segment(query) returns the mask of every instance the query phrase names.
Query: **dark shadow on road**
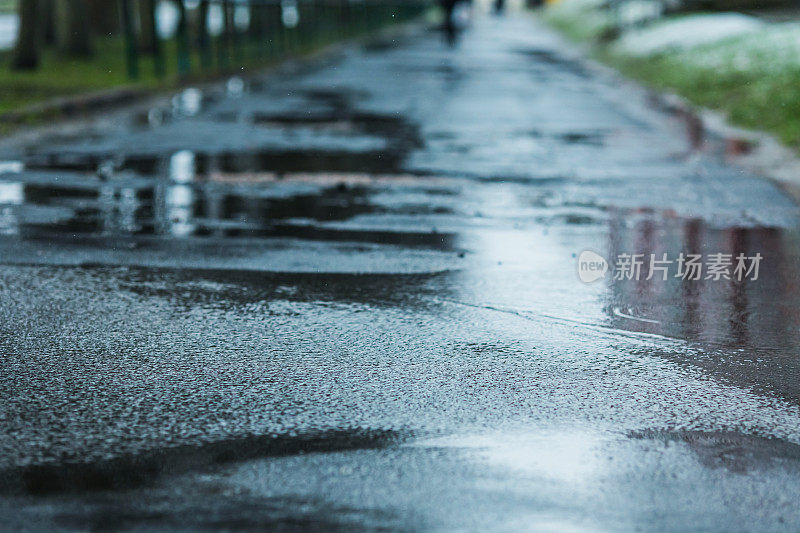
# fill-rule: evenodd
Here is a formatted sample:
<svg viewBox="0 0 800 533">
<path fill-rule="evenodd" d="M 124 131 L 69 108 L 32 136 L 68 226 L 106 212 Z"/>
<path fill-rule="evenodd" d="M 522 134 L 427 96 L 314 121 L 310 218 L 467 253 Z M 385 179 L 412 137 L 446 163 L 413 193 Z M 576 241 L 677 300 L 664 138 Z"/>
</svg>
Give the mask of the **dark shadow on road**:
<svg viewBox="0 0 800 533">
<path fill-rule="evenodd" d="M 168 493 L 163 501 L 127 502 L 122 495 L 88 498 L 80 505 L 68 505 L 54 517 L 56 523 L 69 529 L 100 531 L 140 530 L 262 531 L 290 532 L 317 531 L 333 532 L 360 531 L 404 531 L 409 529 L 397 525 L 402 522 L 396 514 L 383 510 L 354 508 L 331 504 L 322 499 L 291 497 L 268 497 L 226 493 L 220 487 L 197 491 L 192 500 L 171 498 Z"/>
<path fill-rule="evenodd" d="M 755 469 L 762 469 L 774 462 L 787 461 L 794 463 L 795 467 L 800 466 L 800 445 L 781 439 L 763 437 L 736 432 L 727 432 L 645 430 L 629 433 L 630 438 L 659 441 L 666 443 L 685 443 L 693 451 L 704 466 L 711 468 L 725 468 L 733 472 L 742 473 Z"/>
<path fill-rule="evenodd" d="M 277 300 L 286 300 L 294 302 L 336 302 L 361 303 L 376 307 L 399 306 L 408 309 L 416 309 L 426 305 L 436 305 L 431 297 L 436 293 L 437 281 L 449 274 L 408 274 L 278 273 L 250 271 L 135 268 L 118 269 L 101 267 L 90 267 L 99 274 L 104 273 L 117 281 L 120 289 L 144 296 L 165 298 L 175 305 L 189 309 L 199 306 L 225 307 Z"/>
<path fill-rule="evenodd" d="M 384 448 L 397 444 L 411 436 L 401 431 L 354 428 L 310 431 L 277 435 L 252 435 L 195 445 L 188 445 L 166 448 L 89 463 L 69 463 L 32 465 L 14 468 L 0 472 L 0 493 L 39 495 L 51 493 L 126 489 L 150 484 L 162 476 L 179 474 L 195 470 L 204 469 L 223 463 L 268 457 L 275 457 L 307 453 L 321 453 L 348 450 Z"/>
</svg>

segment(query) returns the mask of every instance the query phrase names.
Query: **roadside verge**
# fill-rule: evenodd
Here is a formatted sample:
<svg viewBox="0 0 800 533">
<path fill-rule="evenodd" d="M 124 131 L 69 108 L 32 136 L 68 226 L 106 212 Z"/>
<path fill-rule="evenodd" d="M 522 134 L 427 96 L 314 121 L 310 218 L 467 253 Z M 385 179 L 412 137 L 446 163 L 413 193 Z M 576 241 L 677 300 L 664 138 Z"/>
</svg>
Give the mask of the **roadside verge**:
<svg viewBox="0 0 800 533">
<path fill-rule="evenodd" d="M 688 134 L 697 149 L 704 149 L 710 137 L 721 144 L 726 155 L 733 163 L 774 180 L 800 203 L 800 83 L 800 38 L 800 23 L 767 23 L 754 17 L 733 13 L 681 15 L 663 17 L 656 20 L 620 21 L 620 14 L 607 10 L 599 0 L 565 0 L 539 12 L 539 18 L 582 47 L 585 54 L 627 78 L 643 84 L 653 105 L 678 115 L 685 120 Z"/>
</svg>

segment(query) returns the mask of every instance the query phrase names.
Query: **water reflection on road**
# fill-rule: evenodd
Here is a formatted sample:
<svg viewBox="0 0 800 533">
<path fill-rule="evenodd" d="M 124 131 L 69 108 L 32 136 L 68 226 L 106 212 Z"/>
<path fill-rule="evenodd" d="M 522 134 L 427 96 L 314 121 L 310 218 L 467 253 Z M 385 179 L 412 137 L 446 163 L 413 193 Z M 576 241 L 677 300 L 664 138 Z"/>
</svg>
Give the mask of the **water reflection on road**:
<svg viewBox="0 0 800 533">
<path fill-rule="evenodd" d="M 682 122 L 661 114 L 565 52 L 563 43 L 528 20 L 494 19 L 481 22 L 456 50 L 445 49 L 428 33 L 349 53 L 321 66 L 262 80 L 234 80 L 210 91 L 189 90 L 110 124 L 89 125 L 0 146 L 0 271 L 1 383 L 10 392 L 0 440 L 0 480 L 18 491 L 0 499 L 0 516 L 10 523 L 102 527 L 122 519 L 133 528 L 311 527 L 354 529 L 510 529 L 578 530 L 793 529 L 798 517 L 800 414 L 798 334 L 798 208 L 773 185 L 727 164 L 712 153 L 687 155 Z M 585 249 L 610 259 L 620 254 L 739 253 L 764 257 L 758 281 L 612 280 L 584 284 L 577 278 L 576 258 Z M 64 493 L 72 484 L 90 489 L 94 481 L 101 493 Z"/>
</svg>

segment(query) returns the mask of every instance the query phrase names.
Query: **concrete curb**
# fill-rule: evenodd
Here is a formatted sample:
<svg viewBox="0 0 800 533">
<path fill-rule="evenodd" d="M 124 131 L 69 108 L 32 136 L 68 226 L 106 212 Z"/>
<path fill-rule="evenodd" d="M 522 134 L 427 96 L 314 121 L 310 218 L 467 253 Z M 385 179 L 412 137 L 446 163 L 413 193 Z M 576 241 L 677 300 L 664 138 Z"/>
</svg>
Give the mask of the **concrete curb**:
<svg viewBox="0 0 800 533">
<path fill-rule="evenodd" d="M 655 106 L 682 119 L 686 125 L 687 135 L 692 148 L 701 151 L 707 150 L 709 144 L 717 145 L 728 162 L 774 182 L 800 206 L 800 157 L 770 134 L 762 131 L 746 129 L 732 125 L 722 113 L 706 108 L 696 106 L 677 94 L 645 88 L 649 99 Z"/>
<path fill-rule="evenodd" d="M 155 94 L 158 90 L 150 89 L 124 87 L 116 89 L 111 89 L 73 96 L 61 97 L 23 108 L 23 109 L 0 114 L 0 124 L 20 125 L 47 118 L 68 118 L 84 114 L 108 109 L 112 107 L 133 103 Z"/>
</svg>

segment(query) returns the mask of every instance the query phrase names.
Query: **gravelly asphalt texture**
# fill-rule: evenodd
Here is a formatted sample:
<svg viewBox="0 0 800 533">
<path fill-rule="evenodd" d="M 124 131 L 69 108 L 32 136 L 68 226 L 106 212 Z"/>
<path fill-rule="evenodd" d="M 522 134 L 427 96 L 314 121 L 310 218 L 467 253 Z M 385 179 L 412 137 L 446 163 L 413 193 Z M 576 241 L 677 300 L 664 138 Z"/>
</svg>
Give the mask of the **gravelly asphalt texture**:
<svg viewBox="0 0 800 533">
<path fill-rule="evenodd" d="M 224 90 L 184 91 L 170 101 L 38 135 L 5 139 L 0 144 L 0 162 L 0 392 L 0 530 L 322 530 L 795 531 L 800 527 L 800 446 L 798 208 L 777 187 L 726 162 L 712 142 L 703 154 L 691 151 L 680 118 L 649 108 L 642 93 L 586 63 L 551 32 L 526 16 L 477 19 L 458 47 L 449 50 L 433 32 L 418 29 L 275 75 L 228 82 Z M 583 285 L 576 276 L 576 256 L 587 248 L 611 258 L 621 253 L 760 253 L 764 257 L 758 281 L 611 280 Z"/>
</svg>

